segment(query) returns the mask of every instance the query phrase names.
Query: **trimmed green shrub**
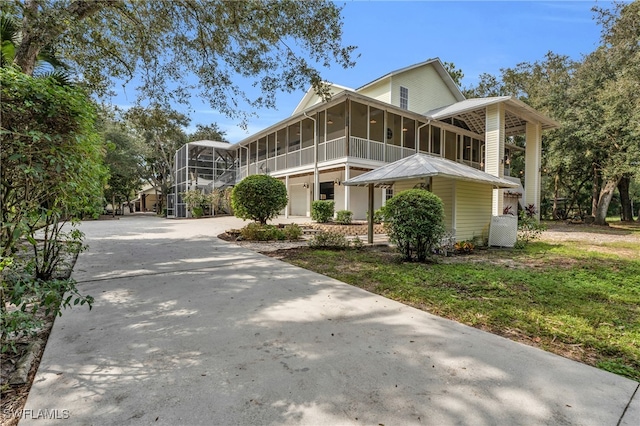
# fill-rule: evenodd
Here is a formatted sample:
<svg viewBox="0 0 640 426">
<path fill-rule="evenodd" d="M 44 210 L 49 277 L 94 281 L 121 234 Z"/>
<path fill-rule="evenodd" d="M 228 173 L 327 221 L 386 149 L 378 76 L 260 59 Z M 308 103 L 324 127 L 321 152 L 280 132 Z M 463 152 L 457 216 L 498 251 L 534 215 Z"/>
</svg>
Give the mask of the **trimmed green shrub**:
<svg viewBox="0 0 640 426">
<path fill-rule="evenodd" d="M 235 216 L 244 219 L 251 219 L 264 225 L 267 221 L 276 217 L 280 211 L 286 207 L 288 199 L 285 184 L 279 180 L 267 175 L 252 175 L 245 178 L 234 187 L 231 196 L 231 204 Z"/>
<path fill-rule="evenodd" d="M 385 220 L 384 206 L 379 209 L 374 211 L 373 221 L 377 224 L 384 222 Z"/>
<path fill-rule="evenodd" d="M 341 224 L 346 225 L 351 224 L 352 220 L 352 216 L 353 214 L 351 211 L 347 210 L 341 210 L 336 213 L 336 217 L 335 222 Z"/>
<path fill-rule="evenodd" d="M 285 240 L 285 232 L 272 225 L 265 225 L 255 222 L 247 225 L 240 230 L 240 234 L 243 240 L 252 241 L 264 241 Z"/>
<path fill-rule="evenodd" d="M 311 214 L 312 219 L 320 223 L 324 223 L 328 222 L 333 217 L 334 209 L 335 204 L 334 201 L 324 200 L 317 200 L 312 203 Z"/>
<path fill-rule="evenodd" d="M 445 232 L 444 219 L 444 207 L 441 199 L 434 194 L 423 189 L 410 189 L 399 193 L 387 201 L 384 211 L 385 219 L 385 225 L 390 240 L 397 245 L 405 260 L 412 260 L 416 257 L 418 261 L 425 261 L 427 257 L 438 244 Z"/>
<path fill-rule="evenodd" d="M 283 229 L 282 231 L 284 234 L 285 239 L 292 241 L 298 240 L 302 237 L 303 232 L 302 228 L 298 225 L 294 223 L 295 224 L 286 225 Z"/>
<path fill-rule="evenodd" d="M 309 242 L 309 246 L 316 248 L 324 248 L 341 249 L 348 248 L 350 244 L 344 235 L 338 233 L 330 232 L 318 232 Z"/>
</svg>

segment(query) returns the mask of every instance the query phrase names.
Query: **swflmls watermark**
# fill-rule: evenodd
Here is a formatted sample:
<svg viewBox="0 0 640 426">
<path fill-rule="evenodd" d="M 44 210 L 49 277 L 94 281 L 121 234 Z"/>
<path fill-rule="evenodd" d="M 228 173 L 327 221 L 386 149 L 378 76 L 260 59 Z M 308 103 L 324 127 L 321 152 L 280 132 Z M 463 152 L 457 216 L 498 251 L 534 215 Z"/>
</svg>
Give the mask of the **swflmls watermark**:
<svg viewBox="0 0 640 426">
<path fill-rule="evenodd" d="M 64 420 L 70 418 L 70 410 L 64 409 L 22 409 L 20 410 L 5 410 L 4 414 L 9 417 L 24 420 L 26 419 L 31 420 Z"/>
</svg>

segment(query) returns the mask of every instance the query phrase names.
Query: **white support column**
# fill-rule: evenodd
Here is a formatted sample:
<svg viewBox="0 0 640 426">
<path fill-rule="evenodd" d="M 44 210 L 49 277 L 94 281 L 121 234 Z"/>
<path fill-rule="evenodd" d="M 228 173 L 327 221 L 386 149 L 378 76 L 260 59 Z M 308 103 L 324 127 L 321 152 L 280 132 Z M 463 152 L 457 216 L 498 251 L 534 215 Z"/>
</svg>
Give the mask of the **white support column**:
<svg viewBox="0 0 640 426">
<path fill-rule="evenodd" d="M 525 184 L 524 205 L 533 204 L 537 210 L 537 220 L 540 220 L 540 203 L 541 181 L 541 153 L 542 143 L 541 136 L 542 132 L 541 125 L 527 122 L 525 134 L 526 138 L 525 159 Z"/>
<path fill-rule="evenodd" d="M 289 176 L 288 174 L 285 178 L 285 184 L 287 195 L 287 204 L 285 208 L 285 218 L 289 217 L 291 198 Z"/>
<path fill-rule="evenodd" d="M 313 188 L 312 186 L 313 192 L 313 197 L 312 197 L 314 201 L 320 200 L 320 192 L 319 194 L 320 188 L 320 179 L 319 174 L 321 173 L 317 170 L 314 171 L 314 175 Z"/>
<path fill-rule="evenodd" d="M 311 217 L 311 205 L 313 197 L 313 193 L 316 191 L 315 188 L 316 184 L 313 184 L 309 186 L 311 187 L 306 189 L 306 217 Z"/>
<path fill-rule="evenodd" d="M 500 104 L 491 105 L 486 108 L 485 154 L 485 171 L 493 176 L 504 177 L 505 115 L 504 106 Z M 492 201 L 492 215 L 503 215 L 503 190 L 494 189 Z"/>
<path fill-rule="evenodd" d="M 351 186 L 344 186 L 344 202 L 345 210 L 351 210 L 350 205 L 350 196 Z M 350 179 L 350 168 L 348 164 L 346 164 L 345 167 L 345 172 L 343 181 L 346 181 Z"/>
</svg>

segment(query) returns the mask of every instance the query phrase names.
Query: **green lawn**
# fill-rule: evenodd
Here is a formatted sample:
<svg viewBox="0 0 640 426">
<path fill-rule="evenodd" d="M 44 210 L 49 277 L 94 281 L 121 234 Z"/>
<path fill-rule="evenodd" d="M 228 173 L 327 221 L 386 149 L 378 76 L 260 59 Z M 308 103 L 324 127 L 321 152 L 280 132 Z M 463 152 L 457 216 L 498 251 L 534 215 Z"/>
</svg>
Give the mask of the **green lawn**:
<svg viewBox="0 0 640 426">
<path fill-rule="evenodd" d="M 372 248 L 361 250 L 336 251 L 305 248 L 278 253 L 285 261 L 329 276 L 384 296 L 454 320 L 547 350 L 640 381 L 640 238 L 637 242 L 614 242 L 595 245 L 575 242 L 553 243 L 533 242 L 524 250 L 480 250 L 468 256 L 445 257 L 432 264 L 403 263 L 390 248 Z"/>
</svg>

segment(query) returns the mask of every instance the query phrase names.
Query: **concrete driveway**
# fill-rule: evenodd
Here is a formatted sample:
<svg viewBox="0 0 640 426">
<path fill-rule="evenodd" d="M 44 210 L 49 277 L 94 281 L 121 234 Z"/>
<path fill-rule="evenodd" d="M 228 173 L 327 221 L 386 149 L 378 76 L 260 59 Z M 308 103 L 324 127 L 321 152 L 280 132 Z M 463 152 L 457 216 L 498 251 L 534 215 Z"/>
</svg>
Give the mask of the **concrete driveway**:
<svg viewBox="0 0 640 426">
<path fill-rule="evenodd" d="M 79 257 L 74 274 L 81 290 L 96 297 L 93 311 L 77 306 L 56 320 L 20 425 L 174 425 L 359 424 L 494 425 L 498 424 L 637 425 L 640 419 L 639 383 L 450 321 L 216 239 L 216 235 L 228 228 L 243 225 L 236 219 L 167 220 L 138 216 L 82 224 L 90 249 Z"/>
</svg>

